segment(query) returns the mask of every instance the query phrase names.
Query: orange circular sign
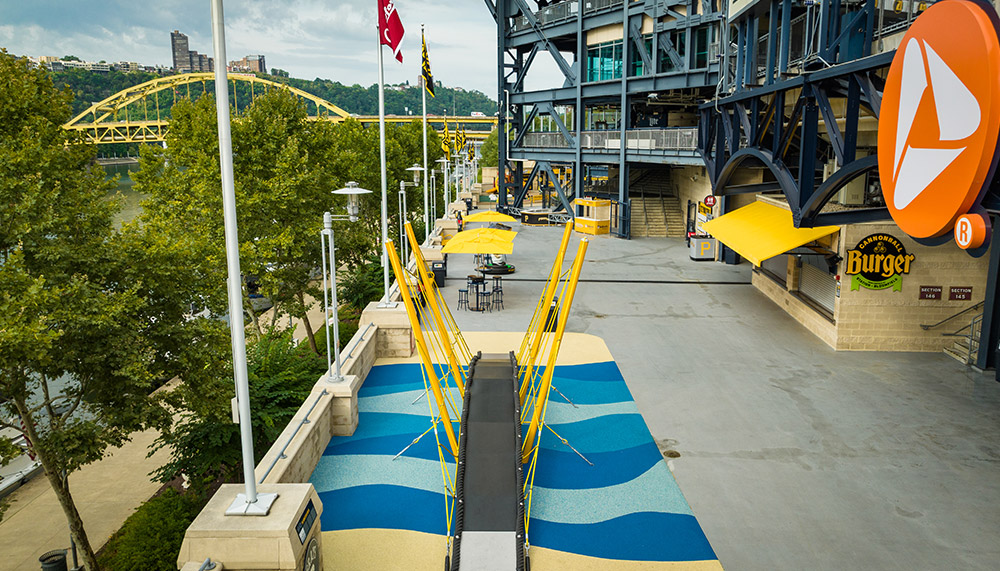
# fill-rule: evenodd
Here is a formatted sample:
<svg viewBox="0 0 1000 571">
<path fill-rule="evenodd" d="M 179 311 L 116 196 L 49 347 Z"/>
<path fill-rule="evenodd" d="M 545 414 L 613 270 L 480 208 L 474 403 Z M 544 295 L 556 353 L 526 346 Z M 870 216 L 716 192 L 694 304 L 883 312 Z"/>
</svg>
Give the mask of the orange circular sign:
<svg viewBox="0 0 1000 571">
<path fill-rule="evenodd" d="M 966 250 L 974 249 L 978 248 L 986 243 L 988 236 L 988 223 L 984 216 L 978 213 L 970 213 L 959 216 L 956 221 L 954 228 L 954 239 L 959 247 Z"/>
<path fill-rule="evenodd" d="M 918 17 L 903 38 L 891 65 L 883 94 L 878 127 L 878 164 L 883 193 L 892 218 L 902 230 L 914 238 L 936 238 L 952 230 L 958 217 L 969 212 L 980 200 L 995 171 L 1000 127 L 1000 40 L 996 13 L 974 1 L 947 0 L 935 4 Z"/>
</svg>

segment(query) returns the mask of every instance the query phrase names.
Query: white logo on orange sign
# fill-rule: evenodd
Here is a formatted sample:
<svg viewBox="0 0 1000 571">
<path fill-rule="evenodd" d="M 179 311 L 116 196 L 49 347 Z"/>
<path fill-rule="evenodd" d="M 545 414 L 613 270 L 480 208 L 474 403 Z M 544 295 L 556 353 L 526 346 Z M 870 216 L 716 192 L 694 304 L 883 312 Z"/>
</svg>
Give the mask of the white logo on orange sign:
<svg viewBox="0 0 1000 571">
<path fill-rule="evenodd" d="M 926 189 L 966 148 L 919 148 L 909 145 L 908 137 L 925 91 L 930 88 L 933 96 L 940 134 L 939 141 L 961 141 L 976 133 L 981 122 L 981 107 L 975 96 L 927 42 L 911 38 L 905 46 L 902 73 L 893 174 L 896 190 L 893 201 L 895 208 L 902 210 Z"/>
</svg>

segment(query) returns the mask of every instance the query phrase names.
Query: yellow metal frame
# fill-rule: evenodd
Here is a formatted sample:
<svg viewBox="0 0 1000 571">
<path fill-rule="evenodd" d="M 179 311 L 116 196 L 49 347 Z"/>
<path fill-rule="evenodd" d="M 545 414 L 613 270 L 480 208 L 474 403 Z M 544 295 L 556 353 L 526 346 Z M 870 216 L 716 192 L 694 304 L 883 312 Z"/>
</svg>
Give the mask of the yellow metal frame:
<svg viewBox="0 0 1000 571">
<path fill-rule="evenodd" d="M 149 118 L 149 110 L 144 108 L 145 119 L 131 122 L 127 117 L 125 121 L 118 120 L 118 113 L 158 92 L 215 80 L 215 73 L 198 72 L 157 78 L 121 91 L 95 103 L 62 126 L 65 130 L 83 132 L 89 142 L 99 144 L 164 142 L 169 124 L 169 119 L 160 117 L 158 104 L 154 110 L 155 118 Z M 319 115 L 313 118 L 339 122 L 351 117 L 350 113 L 322 98 L 286 84 L 276 82 L 249 74 L 237 74 L 229 73 L 228 80 L 249 83 L 253 86 L 259 85 L 265 89 L 272 88 L 286 89 L 297 96 L 314 104 Z M 428 123 L 443 123 L 447 121 L 468 124 L 485 124 L 496 125 L 497 117 L 446 116 L 442 117 L 428 117 Z M 421 116 L 386 116 L 386 121 L 390 123 L 406 123 L 423 120 Z M 378 116 L 353 116 L 365 125 L 379 122 Z M 467 137 L 471 139 L 482 140 L 488 136 L 489 131 L 473 131 Z"/>
<path fill-rule="evenodd" d="M 532 418 L 524 437 L 522 447 L 522 462 L 527 462 L 532 453 L 537 451 L 536 436 L 544 418 L 544 413 L 546 409 L 557 357 L 565 331 L 566 325 L 575 294 L 576 288 L 588 246 L 589 240 L 585 238 L 580 242 L 575 260 L 568 279 L 561 304 L 559 317 L 546 364 L 546 368 L 533 406 Z"/>
<path fill-rule="evenodd" d="M 448 410 L 434 364 L 430 356 L 429 346 L 420 326 L 420 322 L 416 307 L 410 295 L 405 272 L 402 267 L 392 240 L 385 241 L 385 247 L 397 281 L 399 291 L 405 307 L 419 355 L 422 362 L 443 424 L 453 457 L 457 459 L 459 452 L 459 447 L 452 423 L 451 416 Z"/>
<path fill-rule="evenodd" d="M 555 294 L 561 275 L 561 268 L 568 246 L 572 232 L 572 226 L 568 224 L 564 228 L 564 232 L 557 255 L 553 263 L 548 282 L 534 314 L 517 356 L 518 362 L 521 363 L 522 380 L 519 390 L 520 403 L 524 405 L 528 388 L 532 379 L 534 366 L 545 331 L 548 325 L 548 312 Z M 528 350 L 526 358 L 524 352 L 527 346 Z"/>
<path fill-rule="evenodd" d="M 465 389 L 465 377 L 464 372 L 457 359 L 451 339 L 451 332 L 445 325 L 443 314 L 439 301 L 439 294 L 433 276 L 428 270 L 418 243 L 413 232 L 411 223 L 407 222 L 405 226 L 406 236 L 410 243 L 410 247 L 425 295 L 425 299 L 429 302 L 440 342 L 444 349 L 450 368 L 450 373 L 456 385 L 464 395 Z M 456 327 L 455 339 L 461 346 L 465 346 L 464 340 Z M 448 311 L 446 304 L 443 311 Z M 468 352 L 467 345 L 465 351 Z M 453 319 L 449 320 L 454 323 Z"/>
</svg>

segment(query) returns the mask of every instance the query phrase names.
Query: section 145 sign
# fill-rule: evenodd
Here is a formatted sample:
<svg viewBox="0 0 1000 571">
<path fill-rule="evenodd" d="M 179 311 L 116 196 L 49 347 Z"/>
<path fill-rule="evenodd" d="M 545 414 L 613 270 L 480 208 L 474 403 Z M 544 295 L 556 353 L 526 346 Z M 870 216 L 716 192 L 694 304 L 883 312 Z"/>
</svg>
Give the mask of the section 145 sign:
<svg viewBox="0 0 1000 571">
<path fill-rule="evenodd" d="M 861 287 L 876 290 L 886 289 L 892 287 L 893 291 L 901 291 L 903 274 L 909 274 L 911 262 L 916 258 L 913 254 L 907 254 L 905 248 L 895 237 L 885 234 L 872 234 L 861 240 L 855 248 L 847 251 L 846 268 L 845 273 L 851 276 L 851 291 L 857 290 Z"/>
</svg>

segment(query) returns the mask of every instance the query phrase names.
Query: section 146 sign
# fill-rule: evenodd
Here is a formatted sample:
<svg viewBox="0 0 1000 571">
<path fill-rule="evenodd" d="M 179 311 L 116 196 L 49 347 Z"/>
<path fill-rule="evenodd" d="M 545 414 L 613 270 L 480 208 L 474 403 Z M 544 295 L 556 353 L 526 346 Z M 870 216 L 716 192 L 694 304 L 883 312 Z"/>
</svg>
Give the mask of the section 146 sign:
<svg viewBox="0 0 1000 571">
<path fill-rule="evenodd" d="M 861 287 L 876 290 L 892 287 L 893 291 L 901 291 L 903 274 L 909 274 L 911 262 L 916 258 L 913 254 L 907 254 L 905 248 L 895 237 L 885 234 L 872 234 L 861 240 L 854 249 L 848 250 L 845 273 L 851 276 L 851 291 L 857 290 Z"/>
</svg>

